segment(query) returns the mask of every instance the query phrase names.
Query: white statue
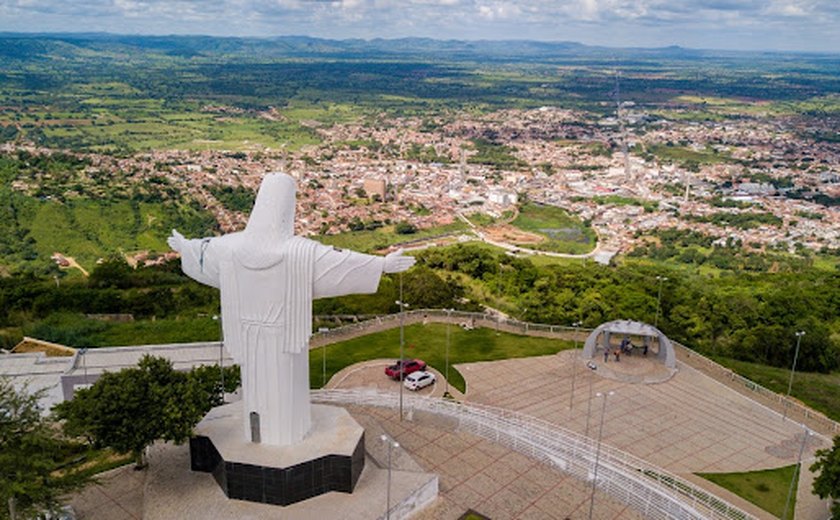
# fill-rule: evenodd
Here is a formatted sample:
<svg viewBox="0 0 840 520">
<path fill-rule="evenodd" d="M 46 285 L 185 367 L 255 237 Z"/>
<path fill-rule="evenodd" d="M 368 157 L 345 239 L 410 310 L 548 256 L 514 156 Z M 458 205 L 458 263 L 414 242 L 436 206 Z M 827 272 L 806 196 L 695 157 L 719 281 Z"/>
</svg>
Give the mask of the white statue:
<svg viewBox="0 0 840 520">
<path fill-rule="evenodd" d="M 197 281 L 220 289 L 225 346 L 241 368 L 246 439 L 273 445 L 290 445 L 302 440 L 310 428 L 309 350 L 308 345 L 312 330 L 311 304 L 313 299 L 376 291 L 382 272 L 395 273 L 409 269 L 416 261 L 399 251 L 383 257 L 343 251 L 294 235 L 296 181 L 286 174 L 269 174 L 263 180 L 245 230 L 218 237 L 188 240 L 175 230 L 168 240 L 169 246 L 181 254 L 183 272 Z M 252 412 L 258 413 L 259 432 L 252 433 Z"/>
</svg>

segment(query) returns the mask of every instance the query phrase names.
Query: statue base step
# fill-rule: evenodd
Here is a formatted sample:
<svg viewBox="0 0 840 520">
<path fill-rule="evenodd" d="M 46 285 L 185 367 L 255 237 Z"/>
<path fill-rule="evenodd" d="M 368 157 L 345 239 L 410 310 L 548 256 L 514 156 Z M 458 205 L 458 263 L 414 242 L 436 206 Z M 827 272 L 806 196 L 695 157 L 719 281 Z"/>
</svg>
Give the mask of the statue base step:
<svg viewBox="0 0 840 520">
<path fill-rule="evenodd" d="M 274 446 L 249 442 L 244 439 L 242 400 L 215 408 L 197 425 L 195 437 L 190 440 L 190 464 L 193 471 L 211 473 L 228 498 L 285 506 L 333 491 L 352 493 L 365 465 L 364 430 L 343 408 L 321 405 L 312 405 L 312 429 L 300 443 L 288 446 Z"/>
</svg>

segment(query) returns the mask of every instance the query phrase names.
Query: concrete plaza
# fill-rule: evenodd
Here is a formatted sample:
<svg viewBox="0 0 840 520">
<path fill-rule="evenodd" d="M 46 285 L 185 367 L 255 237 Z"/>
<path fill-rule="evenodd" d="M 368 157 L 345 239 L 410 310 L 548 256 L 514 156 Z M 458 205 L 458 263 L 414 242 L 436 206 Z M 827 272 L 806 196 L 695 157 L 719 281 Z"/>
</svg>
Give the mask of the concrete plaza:
<svg viewBox="0 0 840 520">
<path fill-rule="evenodd" d="M 612 360 L 604 367 L 598 358 L 596 371 L 591 369 L 570 350 L 555 355 L 458 365 L 468 385 L 465 397 L 454 391 L 459 399 L 516 411 L 596 438 L 603 411 L 603 442 L 686 478 L 761 519 L 773 516 L 693 474 L 697 472 L 729 472 L 773 468 L 795 463 L 803 435 L 802 427 L 680 362 L 677 373 L 661 383 L 647 384 L 632 381 L 658 368 L 643 365 L 656 362 L 643 358 Z M 386 408 L 350 406 L 350 413 L 364 426 L 371 440 L 386 432 L 400 443 L 407 456 L 395 456 L 395 470 L 439 475 L 439 500 L 414 518 L 456 519 L 471 508 L 495 520 L 545 518 L 578 520 L 588 517 L 591 486 L 505 447 L 459 431 L 441 417 L 417 416 L 399 422 L 398 412 Z M 129 488 L 149 490 L 143 473 L 124 471 L 87 490 L 73 501 L 80 518 L 144 518 L 142 502 Z M 374 360 L 346 368 L 332 378 L 329 388 L 367 388 L 378 391 L 399 392 L 399 384 L 382 374 L 388 360 Z M 825 519 L 825 504 L 809 494 L 811 474 L 805 472 L 800 480 L 796 519 Z M 597 491 L 593 518 L 606 519 L 642 518 L 640 514 Z M 374 483 L 382 479 L 377 477 L 367 490 L 372 503 L 384 503 L 385 488 Z M 820 447 L 828 445 L 823 437 L 811 437 L 806 446 L 806 460 Z M 438 371 L 438 383 L 419 392 L 423 395 L 442 396 L 445 383 Z M 382 461 L 379 443 L 367 442 L 368 454 L 375 460 Z M 605 403 L 595 394 L 614 392 Z M 157 519 L 163 510 L 154 507 Z"/>
</svg>

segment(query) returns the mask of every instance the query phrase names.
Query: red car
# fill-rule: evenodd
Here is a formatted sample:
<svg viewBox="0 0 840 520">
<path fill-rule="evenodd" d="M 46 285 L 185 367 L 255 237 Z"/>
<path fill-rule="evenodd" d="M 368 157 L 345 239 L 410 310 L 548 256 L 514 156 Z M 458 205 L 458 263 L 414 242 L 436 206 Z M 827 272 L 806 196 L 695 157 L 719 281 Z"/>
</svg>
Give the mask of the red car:
<svg viewBox="0 0 840 520">
<path fill-rule="evenodd" d="M 427 365 L 424 361 L 417 359 L 407 360 L 402 361 L 398 360 L 395 364 L 386 367 L 385 374 L 392 379 L 399 380 L 402 372 L 402 378 L 414 372 L 425 370 Z"/>
</svg>

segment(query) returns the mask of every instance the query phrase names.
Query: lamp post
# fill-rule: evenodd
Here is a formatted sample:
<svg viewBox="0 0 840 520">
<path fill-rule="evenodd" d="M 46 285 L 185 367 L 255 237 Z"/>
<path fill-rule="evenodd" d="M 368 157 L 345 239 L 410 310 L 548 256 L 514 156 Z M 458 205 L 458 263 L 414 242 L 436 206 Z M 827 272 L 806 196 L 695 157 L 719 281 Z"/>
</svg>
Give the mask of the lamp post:
<svg viewBox="0 0 840 520">
<path fill-rule="evenodd" d="M 84 347 L 80 349 L 79 353 L 82 358 L 83 369 L 84 379 L 84 385 L 88 385 L 88 381 L 86 365 L 86 353 L 88 349 L 88 347 Z"/>
<path fill-rule="evenodd" d="M 788 388 L 787 391 L 783 415 L 783 420 L 786 419 L 787 412 L 789 405 L 789 400 L 792 389 L 793 380 L 801 342 L 801 338 L 805 335 L 805 331 L 798 331 L 794 334 L 797 338 L 795 353 L 792 365 Z"/>
<path fill-rule="evenodd" d="M 587 406 L 586 422 L 585 431 L 585 436 L 589 437 L 590 422 L 592 405 L 593 397 L 593 385 L 595 378 L 594 370 L 590 367 L 589 388 Z"/>
<path fill-rule="evenodd" d="M 219 364 L 220 370 L 221 392 L 222 402 L 224 402 L 225 385 L 224 380 L 223 352 L 224 344 L 224 336 L 223 329 L 222 320 L 220 315 L 213 315 L 212 319 L 219 322 L 219 331 L 220 335 L 219 344 L 220 349 L 219 352 Z"/>
<path fill-rule="evenodd" d="M 446 338 L 445 363 L 445 389 L 444 396 L 448 395 L 449 366 L 450 335 L 451 315 L 454 309 L 446 309 L 447 313 Z"/>
<path fill-rule="evenodd" d="M 657 306 L 656 310 L 654 327 L 658 328 L 658 321 L 660 313 L 661 307 L 661 302 L 662 288 L 663 282 L 669 279 L 666 277 L 657 275 L 656 278 L 659 281 L 658 290 Z"/>
<path fill-rule="evenodd" d="M 603 396 L 603 402 L 599 430 L 593 474 L 592 485 L 588 518 L 592 520 L 594 507 L 594 499 L 597 481 L 598 470 L 603 427 L 607 401 L 607 397 L 614 395 L 614 391 L 603 393 L 598 392 L 595 396 L 599 397 Z"/>
<path fill-rule="evenodd" d="M 322 388 L 326 387 L 326 356 L 327 342 L 322 347 Z M 324 334 L 330 330 L 325 327 L 320 327 L 318 333 Z"/>
<path fill-rule="evenodd" d="M 786 520 L 788 517 L 788 510 L 790 505 L 794 487 L 799 474 L 804 450 L 806 446 L 810 431 L 806 426 L 802 443 L 798 455 L 797 465 L 792 476 L 786 501 L 784 510 L 783 511 L 782 520 Z M 795 517 L 795 510 L 792 516 Z"/>
<path fill-rule="evenodd" d="M 571 364 L 572 368 L 572 372 L 571 391 L 569 409 L 571 411 L 573 407 L 573 400 L 574 396 L 577 364 L 578 364 L 579 358 L 577 349 L 579 329 L 583 322 L 578 321 L 571 324 L 575 329 L 574 346 L 573 359 Z"/>
<path fill-rule="evenodd" d="M 391 505 L 390 494 L 391 490 L 392 450 L 400 447 L 399 443 L 390 438 L 386 434 L 382 434 L 380 438 L 383 442 L 387 444 L 388 449 L 387 472 L 386 508 L 386 520 L 390 520 L 390 513 Z"/>
<path fill-rule="evenodd" d="M 400 366 L 399 370 L 400 375 L 399 402 L 399 421 L 403 420 L 403 385 L 405 373 L 404 372 L 404 342 L 404 324 L 405 308 L 410 306 L 404 302 L 403 293 L 403 281 L 402 272 L 399 273 L 399 300 L 395 302 L 400 306 L 400 358 L 399 362 Z"/>
</svg>

